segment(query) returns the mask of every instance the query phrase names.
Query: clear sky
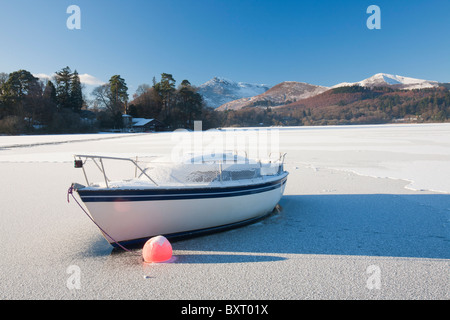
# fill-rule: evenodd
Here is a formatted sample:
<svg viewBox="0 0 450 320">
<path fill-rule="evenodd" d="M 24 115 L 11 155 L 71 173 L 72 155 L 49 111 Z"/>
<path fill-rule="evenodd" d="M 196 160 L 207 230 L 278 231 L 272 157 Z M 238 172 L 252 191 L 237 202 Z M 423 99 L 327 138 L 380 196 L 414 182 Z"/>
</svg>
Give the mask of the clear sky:
<svg viewBox="0 0 450 320">
<path fill-rule="evenodd" d="M 450 0 L 390 0 L 316 1 L 286 0 L 81 0 L 0 0 L 0 72 L 12 72 L 23 68 L 35 74 L 51 74 L 67 66 L 83 75 L 89 91 L 96 84 L 108 81 L 113 74 L 120 74 L 126 81 L 132 94 L 139 84 L 150 84 L 154 75 L 158 81 L 161 73 L 172 73 L 178 84 L 185 78 L 195 85 L 200 85 L 215 76 L 224 77 L 236 81 L 274 85 L 283 81 L 298 81 L 328 86 L 343 82 L 355 82 L 380 72 L 450 83 Z M 381 29 L 369 30 L 365 24 L 370 15 L 365 11 L 373 3 L 381 8 Z M 78 5 L 81 11 L 81 29 L 68 30 L 66 22 L 71 15 L 66 12 L 69 5 Z"/>
</svg>

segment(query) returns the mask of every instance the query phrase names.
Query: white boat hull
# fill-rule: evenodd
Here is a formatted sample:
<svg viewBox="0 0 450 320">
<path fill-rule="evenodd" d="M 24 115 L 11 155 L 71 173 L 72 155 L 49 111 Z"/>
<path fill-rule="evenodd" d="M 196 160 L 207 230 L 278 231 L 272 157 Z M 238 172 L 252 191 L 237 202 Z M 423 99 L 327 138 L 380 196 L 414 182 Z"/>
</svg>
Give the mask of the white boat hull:
<svg viewBox="0 0 450 320">
<path fill-rule="evenodd" d="M 287 172 L 272 181 L 243 187 L 206 189 L 162 190 L 153 190 L 148 193 L 143 190 L 114 190 L 110 192 L 104 190 L 100 192 L 77 190 L 96 224 L 108 234 L 104 237 L 113 245 L 117 242 L 123 243 L 140 242 L 157 235 L 163 235 L 167 237 L 178 236 L 225 227 L 263 217 L 272 211 L 279 201 L 283 194 L 287 177 Z"/>
</svg>

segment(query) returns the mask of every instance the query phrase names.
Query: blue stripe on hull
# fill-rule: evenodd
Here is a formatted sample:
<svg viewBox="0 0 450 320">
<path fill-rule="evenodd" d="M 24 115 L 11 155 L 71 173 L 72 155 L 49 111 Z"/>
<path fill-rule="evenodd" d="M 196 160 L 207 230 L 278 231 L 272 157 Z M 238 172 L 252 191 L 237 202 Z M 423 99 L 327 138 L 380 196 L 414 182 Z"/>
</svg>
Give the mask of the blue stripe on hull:
<svg viewBox="0 0 450 320">
<path fill-rule="evenodd" d="M 287 175 L 282 178 L 275 181 L 247 186 L 243 186 L 206 188 L 162 189 L 132 190 L 121 189 L 119 190 L 82 190 L 84 189 L 77 190 L 83 202 L 113 202 L 136 201 L 176 200 L 187 199 L 221 198 L 226 197 L 231 197 L 255 194 L 272 190 L 282 187 L 286 183 Z"/>
</svg>

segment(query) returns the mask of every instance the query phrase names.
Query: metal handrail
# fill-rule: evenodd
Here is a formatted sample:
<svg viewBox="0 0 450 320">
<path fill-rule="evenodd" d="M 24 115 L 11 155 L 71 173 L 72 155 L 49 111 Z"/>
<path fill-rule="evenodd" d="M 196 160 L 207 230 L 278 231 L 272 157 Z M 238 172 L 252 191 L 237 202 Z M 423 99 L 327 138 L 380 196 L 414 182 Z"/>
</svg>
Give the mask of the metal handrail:
<svg viewBox="0 0 450 320">
<path fill-rule="evenodd" d="M 108 160 L 130 161 L 135 167 L 135 178 L 137 175 L 137 169 L 140 169 L 141 175 L 145 175 L 154 185 L 159 186 L 146 172 L 146 170 L 141 168 L 138 164 L 137 161 L 138 158 L 136 156 L 136 161 L 130 158 L 114 157 L 109 156 L 87 155 L 74 155 L 75 160 L 79 159 L 83 163 L 82 167 L 85 178 L 87 185 L 90 185 L 88 179 L 84 165 L 88 159 L 91 159 L 103 175 L 105 183 L 107 188 L 109 188 L 108 180 L 110 181 L 107 177 L 103 163 L 102 159 Z M 279 161 L 278 173 L 280 173 L 284 170 L 283 166 L 286 153 L 279 152 L 279 157 L 277 161 Z M 222 173 L 223 169 L 222 165 L 224 164 L 223 161 L 217 160 L 213 162 L 219 165 L 219 178 L 222 183 L 223 180 Z M 262 164 L 259 159 L 259 167 L 262 168 Z M 98 159 L 100 163 L 100 166 L 97 162 L 96 159 Z M 270 157 L 272 153 L 270 153 L 269 156 Z M 237 155 L 237 152 L 234 154 Z"/>
<path fill-rule="evenodd" d="M 135 166 L 135 168 L 140 170 L 149 180 L 157 186 L 159 185 L 137 164 L 137 162 L 132 159 L 128 158 L 114 157 L 107 156 L 87 155 L 74 155 L 74 159 L 78 158 L 78 160 L 84 160 L 81 158 L 85 158 L 85 160 L 83 164 L 88 160 L 86 159 L 92 159 L 95 164 L 96 164 L 98 168 L 103 174 L 105 181 L 106 187 L 108 188 L 108 179 L 105 172 L 102 159 L 113 160 L 128 161 L 132 162 Z M 85 178 L 88 185 L 89 185 L 89 183 L 86 172 L 83 165 L 82 167 Z M 102 167 L 99 166 L 95 160 L 95 159 L 99 159 L 101 166 Z"/>
<path fill-rule="evenodd" d="M 284 164 L 285 157 L 287 153 L 275 152 L 270 152 L 269 154 L 269 158 L 271 157 L 272 153 L 278 153 L 279 155 L 278 161 L 281 161 L 282 164 Z"/>
</svg>

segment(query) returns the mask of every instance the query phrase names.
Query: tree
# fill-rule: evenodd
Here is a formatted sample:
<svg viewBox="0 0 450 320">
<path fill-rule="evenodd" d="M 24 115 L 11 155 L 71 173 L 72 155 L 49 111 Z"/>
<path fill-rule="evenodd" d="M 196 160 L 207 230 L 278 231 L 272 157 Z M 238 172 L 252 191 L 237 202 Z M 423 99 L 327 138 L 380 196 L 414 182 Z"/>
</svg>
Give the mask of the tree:
<svg viewBox="0 0 450 320">
<path fill-rule="evenodd" d="M 56 89 L 52 81 L 47 81 L 43 94 L 44 98 L 48 99 L 54 103 L 56 104 L 57 100 L 56 95 Z"/>
<path fill-rule="evenodd" d="M 26 125 L 28 130 L 34 130 L 34 125 L 42 125 L 42 116 L 44 108 L 44 101 L 43 95 L 44 85 L 41 81 L 37 81 L 30 89 L 23 99 L 23 114 Z"/>
<path fill-rule="evenodd" d="M 46 85 L 43 92 L 43 102 L 42 109 L 40 117 L 40 121 L 45 125 L 50 125 L 52 121 L 54 115 L 57 111 L 57 106 L 56 89 L 52 81 L 47 81 Z"/>
<path fill-rule="evenodd" d="M 190 82 L 187 80 L 183 80 L 178 90 L 179 101 L 178 105 L 181 112 L 182 119 L 182 125 L 191 128 L 193 127 L 193 123 L 194 117 L 200 116 L 202 112 L 202 108 L 203 100 L 201 94 L 197 93 L 195 88 L 191 86 Z"/>
<path fill-rule="evenodd" d="M 71 93 L 71 89 L 72 75 L 71 70 L 68 66 L 55 73 L 56 93 L 58 109 L 60 110 L 63 108 L 72 108 Z"/>
<path fill-rule="evenodd" d="M 147 87 L 144 85 L 140 85 L 135 93 L 133 101 L 130 102 L 129 110 L 128 114 L 136 117 L 153 118 L 157 119 L 161 118 L 162 103 L 161 98 L 155 89 L 151 87 Z"/>
<path fill-rule="evenodd" d="M 3 97 L 4 84 L 5 84 L 8 79 L 9 75 L 5 73 L 1 72 L 0 75 L 0 121 L 6 114 L 6 108 L 4 104 Z"/>
<path fill-rule="evenodd" d="M 111 115 L 115 113 L 116 111 L 114 108 L 114 106 L 111 101 L 111 92 L 110 85 L 109 83 L 98 86 L 92 91 L 92 95 L 94 98 L 94 102 L 96 106 L 100 109 L 103 109 L 104 112 Z"/>
<path fill-rule="evenodd" d="M 7 115 L 15 115 L 23 118 L 25 114 L 25 110 L 27 109 L 27 102 L 25 99 L 29 94 L 30 96 L 40 94 L 40 84 L 37 78 L 32 75 L 29 71 L 24 70 L 20 70 L 10 74 L 7 80 L 2 87 L 2 100 L 4 107 L 4 113 Z"/>
<path fill-rule="evenodd" d="M 0 101 L 3 94 L 3 87 L 4 85 L 7 81 L 9 77 L 10 76 L 6 73 L 2 72 L 0 72 Z"/>
<path fill-rule="evenodd" d="M 83 106 L 84 102 L 82 90 L 83 88 L 77 71 L 76 70 L 72 73 L 70 68 L 67 66 L 61 70 L 56 73 L 54 78 L 56 85 L 56 98 L 58 109 L 61 110 L 64 108 L 69 109 L 77 113 L 79 113 Z"/>
<path fill-rule="evenodd" d="M 154 88 L 161 98 L 162 104 L 162 109 L 164 117 L 164 121 L 170 121 L 171 115 L 171 109 L 174 98 L 173 96 L 175 91 L 175 84 L 176 82 L 171 74 L 165 73 L 161 73 L 161 82 L 154 84 L 153 88 Z"/>
<path fill-rule="evenodd" d="M 122 121 L 122 114 L 126 111 L 128 99 L 127 87 L 124 79 L 117 75 L 113 75 L 110 79 L 109 83 L 96 87 L 92 92 L 95 104 L 103 110 L 102 112 L 100 121 L 103 126 L 112 126 L 116 128 L 120 128 L 123 126 Z"/>
<path fill-rule="evenodd" d="M 70 101 L 71 107 L 74 112 L 80 112 L 83 106 L 84 101 L 83 100 L 82 87 L 79 76 L 78 77 L 78 72 L 75 70 L 73 74 L 71 75 L 70 92 Z"/>
<path fill-rule="evenodd" d="M 127 103 L 128 99 L 127 87 L 124 79 L 117 75 L 111 77 L 109 83 L 97 87 L 93 90 L 92 95 L 94 96 L 96 104 L 101 107 L 105 109 L 112 114 L 125 111 L 125 107 Z"/>
<path fill-rule="evenodd" d="M 6 82 L 4 83 L 2 92 L 4 97 L 11 102 L 15 103 L 21 99 L 30 92 L 36 87 L 38 86 L 38 78 L 36 78 L 28 71 L 24 70 L 20 70 L 10 74 Z"/>
<path fill-rule="evenodd" d="M 151 90 L 151 86 L 147 84 L 140 84 L 136 90 L 136 92 L 133 96 L 133 99 L 135 99 L 143 94 L 145 94 L 150 88 Z"/>
<path fill-rule="evenodd" d="M 110 78 L 109 82 L 110 88 L 110 103 L 114 105 L 113 108 L 117 111 L 126 113 L 127 109 L 128 95 L 128 88 L 124 79 L 119 76 L 121 75 L 115 75 Z"/>
</svg>

